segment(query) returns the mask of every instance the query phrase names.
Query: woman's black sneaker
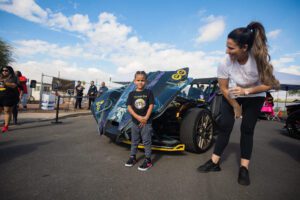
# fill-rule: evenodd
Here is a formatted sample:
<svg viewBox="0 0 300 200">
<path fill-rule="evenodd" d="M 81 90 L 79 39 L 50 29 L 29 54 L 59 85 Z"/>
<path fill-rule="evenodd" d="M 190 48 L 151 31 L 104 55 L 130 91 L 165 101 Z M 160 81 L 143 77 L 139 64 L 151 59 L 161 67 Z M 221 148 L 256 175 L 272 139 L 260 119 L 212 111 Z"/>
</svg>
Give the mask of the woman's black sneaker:
<svg viewBox="0 0 300 200">
<path fill-rule="evenodd" d="M 216 165 L 210 158 L 210 160 L 205 163 L 205 164 L 200 166 L 197 170 L 202 173 L 213 172 L 221 171 L 221 169 L 218 162 Z"/>
<path fill-rule="evenodd" d="M 132 167 L 135 163 L 136 165 L 136 157 L 134 156 L 130 156 L 130 157 L 126 163 L 125 164 L 126 167 Z"/>
<path fill-rule="evenodd" d="M 250 185 L 250 183 L 249 172 L 247 168 L 243 166 L 241 166 L 239 170 L 238 181 L 238 183 L 245 186 Z"/>
</svg>

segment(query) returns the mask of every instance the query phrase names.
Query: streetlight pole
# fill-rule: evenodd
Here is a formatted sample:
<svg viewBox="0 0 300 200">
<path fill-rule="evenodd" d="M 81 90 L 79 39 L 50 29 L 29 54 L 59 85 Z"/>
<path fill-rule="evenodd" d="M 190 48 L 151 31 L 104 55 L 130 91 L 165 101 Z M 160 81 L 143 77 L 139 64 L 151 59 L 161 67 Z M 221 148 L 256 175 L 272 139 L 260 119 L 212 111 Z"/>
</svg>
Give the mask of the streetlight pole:
<svg viewBox="0 0 300 200">
<path fill-rule="evenodd" d="M 40 91 L 40 96 L 39 107 L 41 110 L 42 100 L 43 86 L 43 79 L 44 75 L 42 72 L 41 78 L 41 82 Z"/>
</svg>

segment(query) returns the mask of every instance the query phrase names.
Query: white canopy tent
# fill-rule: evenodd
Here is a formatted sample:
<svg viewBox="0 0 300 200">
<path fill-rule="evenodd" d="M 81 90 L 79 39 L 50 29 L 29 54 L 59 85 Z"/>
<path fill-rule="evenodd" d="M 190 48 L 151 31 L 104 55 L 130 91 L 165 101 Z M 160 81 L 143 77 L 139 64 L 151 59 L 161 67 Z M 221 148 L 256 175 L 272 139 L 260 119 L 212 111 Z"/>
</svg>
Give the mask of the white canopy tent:
<svg viewBox="0 0 300 200">
<path fill-rule="evenodd" d="M 280 72 L 275 72 L 275 76 L 280 82 L 280 90 L 286 91 L 285 92 L 285 105 L 286 107 L 288 91 L 291 90 L 300 90 L 300 76 L 298 75 L 286 73 Z"/>
</svg>

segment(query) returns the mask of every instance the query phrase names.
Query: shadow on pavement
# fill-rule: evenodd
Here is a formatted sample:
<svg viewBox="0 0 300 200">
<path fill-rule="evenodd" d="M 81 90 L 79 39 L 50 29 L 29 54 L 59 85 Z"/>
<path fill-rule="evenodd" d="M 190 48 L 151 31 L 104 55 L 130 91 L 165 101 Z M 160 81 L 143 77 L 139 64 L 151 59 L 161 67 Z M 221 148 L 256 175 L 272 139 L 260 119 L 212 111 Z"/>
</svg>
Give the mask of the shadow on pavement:
<svg viewBox="0 0 300 200">
<path fill-rule="evenodd" d="M 16 141 L 0 141 L 0 146 L 10 145 L 11 144 L 15 142 Z M 3 137 L 2 134 L 1 137 Z"/>
<path fill-rule="evenodd" d="M 42 123 L 44 124 L 38 123 L 32 123 L 32 125 L 29 125 L 27 122 L 26 126 L 18 125 L 13 127 L 12 131 L 15 130 L 21 130 L 35 128 L 45 127 L 49 126 L 53 126 L 62 125 L 71 124 L 71 122 L 65 122 L 57 124 L 53 123 L 52 124 L 50 120 L 49 123 Z"/>
<path fill-rule="evenodd" d="M 300 135 L 293 135 L 289 134 L 288 130 L 285 128 L 281 129 L 280 128 L 279 132 L 281 135 L 287 137 L 300 140 Z"/>
<path fill-rule="evenodd" d="M 42 142 L 30 144 L 20 145 L 11 146 L 7 147 L 3 146 L 0 147 L 0 165 L 8 161 L 16 158 L 17 157 L 22 156 L 26 154 L 30 153 L 38 149 L 39 146 L 46 145 L 52 142 L 53 141 L 45 141 L 47 142 Z"/>
<path fill-rule="evenodd" d="M 274 139 L 270 141 L 270 145 L 284 153 L 288 154 L 288 155 L 296 161 L 300 163 L 300 153 L 299 148 L 300 150 L 300 144 L 290 143 L 286 141 L 282 141 L 277 139 Z"/>
</svg>

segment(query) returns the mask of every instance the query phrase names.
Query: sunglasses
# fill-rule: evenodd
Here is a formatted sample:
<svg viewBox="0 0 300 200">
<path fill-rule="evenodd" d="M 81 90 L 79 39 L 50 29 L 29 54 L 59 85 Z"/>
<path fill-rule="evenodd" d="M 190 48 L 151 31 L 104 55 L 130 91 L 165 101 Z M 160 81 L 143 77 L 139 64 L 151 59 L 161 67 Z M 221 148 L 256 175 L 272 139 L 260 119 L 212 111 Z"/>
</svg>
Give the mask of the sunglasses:
<svg viewBox="0 0 300 200">
<path fill-rule="evenodd" d="M 1 71 L 3 72 L 9 72 L 9 70 L 5 69 L 3 70 Z"/>
</svg>

